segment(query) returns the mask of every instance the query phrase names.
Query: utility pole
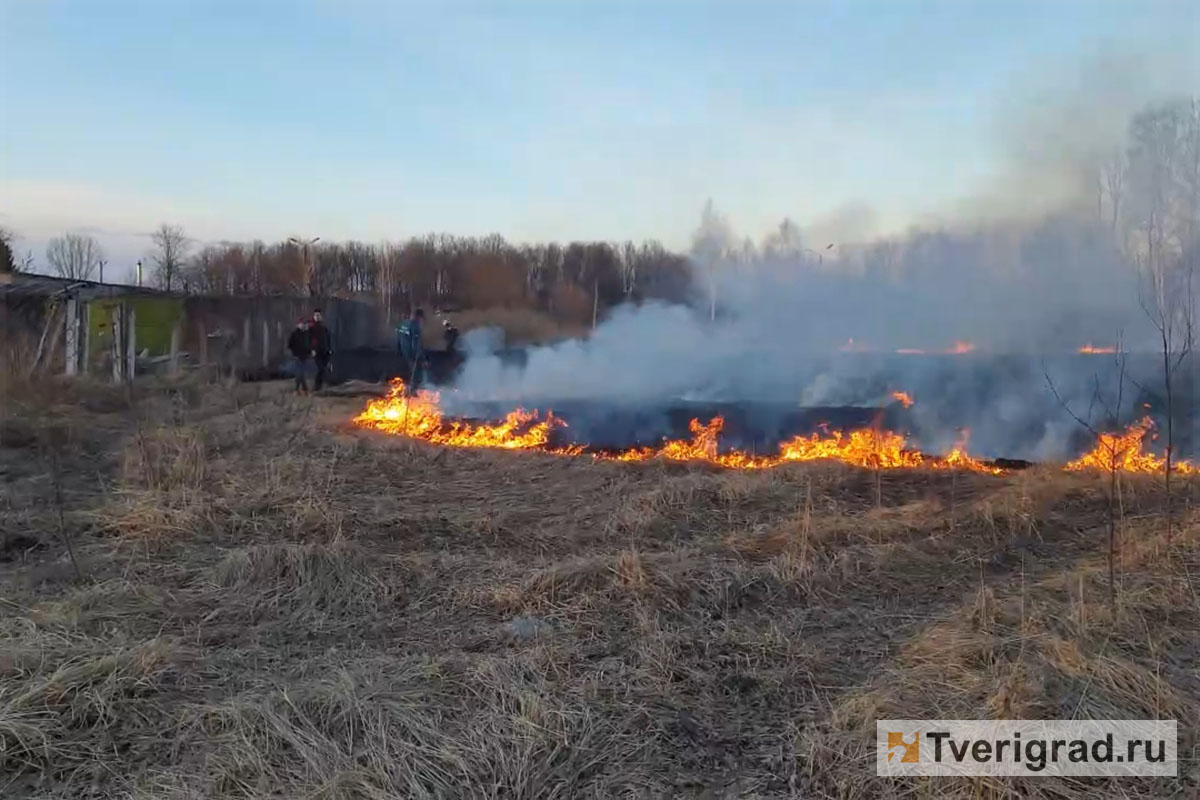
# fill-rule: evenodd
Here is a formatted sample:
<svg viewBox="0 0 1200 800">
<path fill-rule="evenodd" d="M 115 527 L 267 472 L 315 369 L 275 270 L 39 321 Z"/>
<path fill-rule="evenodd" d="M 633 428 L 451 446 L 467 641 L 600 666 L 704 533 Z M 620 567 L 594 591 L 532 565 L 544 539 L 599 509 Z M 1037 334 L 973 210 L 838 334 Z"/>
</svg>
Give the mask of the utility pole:
<svg viewBox="0 0 1200 800">
<path fill-rule="evenodd" d="M 142 261 L 139 259 L 136 263 L 136 283 L 138 287 L 142 287 L 142 280 L 143 274 L 142 265 Z"/>
<path fill-rule="evenodd" d="M 301 248 L 305 271 L 305 287 L 310 297 L 313 293 L 312 289 L 313 267 L 311 259 L 311 246 L 320 240 L 320 236 L 305 240 L 299 239 L 295 237 L 289 237 L 288 241 L 293 244 Z"/>
<path fill-rule="evenodd" d="M 801 252 L 808 254 L 810 254 L 816 257 L 819 265 L 823 264 L 823 253 L 807 248 L 806 248 Z M 828 251 L 835 247 L 835 243 L 829 243 L 823 250 Z"/>
</svg>

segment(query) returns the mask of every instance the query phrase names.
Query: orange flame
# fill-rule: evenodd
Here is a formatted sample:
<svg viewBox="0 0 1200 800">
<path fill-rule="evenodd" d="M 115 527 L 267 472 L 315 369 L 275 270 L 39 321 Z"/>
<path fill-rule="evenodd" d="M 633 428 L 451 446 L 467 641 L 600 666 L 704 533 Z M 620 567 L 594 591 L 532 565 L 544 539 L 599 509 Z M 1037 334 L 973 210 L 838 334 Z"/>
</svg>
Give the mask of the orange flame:
<svg viewBox="0 0 1200 800">
<path fill-rule="evenodd" d="M 900 391 L 896 391 L 892 393 L 891 397 L 902 404 L 904 408 L 909 408 L 916 402 L 906 392 Z"/>
<path fill-rule="evenodd" d="M 1117 351 L 1116 347 L 1105 346 L 1101 347 L 1094 346 L 1089 343 L 1079 348 L 1077 352 L 1081 354 L 1115 354 Z"/>
<path fill-rule="evenodd" d="M 780 446 L 780 462 L 835 459 L 856 466 L 872 468 L 920 467 L 924 458 L 921 453 L 904 449 L 906 441 L 904 437 L 896 433 L 871 429 L 861 429 L 850 432 L 848 436 L 837 430 L 824 437 L 815 433 L 807 437 L 798 436 Z"/>
<path fill-rule="evenodd" d="M 595 458 L 634 462 L 655 459 L 705 462 L 732 469 L 767 469 L 791 462 L 833 460 L 860 467 L 879 469 L 928 467 L 937 470 L 957 469 L 1002 475 L 1003 469 L 968 456 L 966 447 L 969 431 L 965 431 L 948 454 L 936 458 L 908 448 L 904 435 L 867 427 L 847 433 L 836 431 L 796 437 L 780 445 L 776 456 L 757 456 L 738 450 L 720 453 L 717 440 L 725 422 L 719 415 L 704 425 L 695 419 L 690 422 L 691 439 L 667 440 L 657 447 L 633 448 L 613 454 L 595 454 Z M 550 436 L 553 429 L 567 426 L 550 412 L 541 420 L 537 412 L 515 409 L 501 422 L 493 424 L 446 420 L 440 410 L 440 394 L 423 389 L 408 397 L 403 381 L 395 378 L 386 397 L 372 400 L 353 421 L 355 425 L 453 447 L 537 450 L 558 455 L 582 455 L 585 446 L 551 447 Z M 1147 433 L 1154 439 L 1152 418 L 1146 417 L 1119 433 L 1101 434 L 1093 450 L 1064 466 L 1069 471 L 1116 469 L 1133 473 L 1163 472 L 1166 458 L 1142 450 Z M 1172 470 L 1182 474 L 1200 474 L 1200 466 L 1183 460 L 1172 463 Z M 898 391 L 892 395 L 898 399 L 909 396 Z"/>
<path fill-rule="evenodd" d="M 963 429 L 958 440 L 949 453 L 931 465 L 935 469 L 963 469 L 1001 474 L 1002 470 L 997 467 L 983 463 L 967 455 L 966 448 L 970 432 L 969 429 Z"/>
<path fill-rule="evenodd" d="M 550 431 L 557 427 L 565 427 L 566 423 L 550 414 L 544 420 L 538 421 L 538 413 L 519 409 L 509 412 L 504 421 L 495 425 L 470 423 L 459 421 L 445 422 L 439 406 L 440 396 L 436 391 L 420 390 L 408 397 L 403 380 L 394 379 L 387 397 L 370 401 L 366 409 L 352 421 L 358 426 L 373 428 L 395 435 L 404 435 L 447 446 L 514 449 L 548 449 Z"/>
<path fill-rule="evenodd" d="M 1148 416 L 1128 426 L 1123 433 L 1099 434 L 1095 448 L 1064 467 L 1068 470 L 1077 471 L 1090 469 L 1109 471 L 1115 469 L 1122 472 L 1143 473 L 1164 472 L 1166 457 L 1142 451 L 1143 439 L 1154 427 L 1154 422 Z M 1182 474 L 1195 474 L 1200 468 L 1187 461 L 1177 461 L 1172 464 L 1172 470 Z"/>
<path fill-rule="evenodd" d="M 732 469 L 765 469 L 791 462 L 834 460 L 856 466 L 877 469 L 910 468 L 929 466 L 935 468 L 959 468 L 998 474 L 1001 470 L 968 457 L 960 447 L 944 458 L 934 458 L 906 448 L 906 437 L 893 432 L 867 428 L 845 433 L 838 431 L 796 437 L 781 444 L 775 456 L 757 456 L 738 450 L 721 453 L 717 441 L 725 422 L 719 415 L 705 424 L 695 419 L 690 422 L 691 439 L 667 440 L 657 447 L 632 448 L 615 454 L 595 454 L 596 458 L 633 462 L 657 458 L 675 461 L 701 461 Z M 540 421 L 536 411 L 514 410 L 501 423 L 487 424 L 445 420 L 439 407 L 439 393 L 423 390 L 407 397 L 403 381 L 395 378 L 386 397 L 370 401 L 365 410 L 352 420 L 357 426 L 420 439 L 437 444 L 454 447 L 536 450 L 562 455 L 582 455 L 584 446 L 557 448 L 550 446 L 550 432 L 566 423 L 550 414 Z"/>
<path fill-rule="evenodd" d="M 974 344 L 968 341 L 956 341 L 953 347 L 946 351 L 949 354 L 964 354 L 972 352 L 975 348 Z"/>
</svg>

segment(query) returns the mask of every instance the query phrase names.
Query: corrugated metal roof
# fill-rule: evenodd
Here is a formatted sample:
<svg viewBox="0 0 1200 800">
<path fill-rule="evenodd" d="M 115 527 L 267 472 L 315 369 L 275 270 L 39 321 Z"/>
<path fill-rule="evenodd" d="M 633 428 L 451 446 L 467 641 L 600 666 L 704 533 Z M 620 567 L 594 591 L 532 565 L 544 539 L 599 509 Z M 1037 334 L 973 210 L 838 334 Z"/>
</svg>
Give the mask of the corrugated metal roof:
<svg viewBox="0 0 1200 800">
<path fill-rule="evenodd" d="M 61 294 L 75 294 L 83 299 L 136 295 L 143 296 L 183 296 L 145 287 L 89 281 L 75 281 L 58 277 L 26 273 L 0 274 L 0 300 L 26 301 L 37 298 L 47 298 Z"/>
</svg>

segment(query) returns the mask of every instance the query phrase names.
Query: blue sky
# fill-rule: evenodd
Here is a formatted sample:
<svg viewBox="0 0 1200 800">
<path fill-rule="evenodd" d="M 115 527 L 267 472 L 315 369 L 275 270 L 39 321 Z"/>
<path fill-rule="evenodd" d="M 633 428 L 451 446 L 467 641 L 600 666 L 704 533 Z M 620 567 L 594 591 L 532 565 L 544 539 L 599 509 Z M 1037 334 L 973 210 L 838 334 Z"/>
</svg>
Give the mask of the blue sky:
<svg viewBox="0 0 1200 800">
<path fill-rule="evenodd" d="M 0 221 L 36 250 L 48 236 L 66 229 L 92 230 L 119 259 L 144 246 L 139 238 L 161 221 L 177 222 L 200 241 L 298 235 L 377 240 L 433 231 L 503 234 L 514 239 L 652 237 L 683 245 L 709 195 L 742 231 L 758 236 L 786 214 L 808 223 L 866 203 L 878 227 L 894 227 L 951 206 L 1003 170 L 1002 112 L 1044 86 L 1068 92 L 1083 67 L 1102 55 L 1173 54 L 1195 68 L 1186 43 L 1200 29 L 1194 4 L 1182 2 L 738 2 L 335 2 L 156 0 L 149 2 L 0 0 Z"/>
</svg>

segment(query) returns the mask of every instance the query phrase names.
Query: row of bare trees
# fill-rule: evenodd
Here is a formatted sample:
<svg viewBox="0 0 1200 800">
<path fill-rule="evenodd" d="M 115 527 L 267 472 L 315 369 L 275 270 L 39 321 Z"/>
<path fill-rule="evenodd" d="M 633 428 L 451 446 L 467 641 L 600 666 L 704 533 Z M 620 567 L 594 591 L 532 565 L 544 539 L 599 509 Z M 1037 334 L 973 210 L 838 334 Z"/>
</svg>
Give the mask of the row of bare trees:
<svg viewBox="0 0 1200 800">
<path fill-rule="evenodd" d="M 683 301 L 690 287 L 688 260 L 655 242 L 634 243 L 576 242 L 568 244 L 512 244 L 499 236 L 463 237 L 443 234 L 413 238 L 401 243 L 306 243 L 293 240 L 279 243 L 228 243 L 204 245 L 188 258 L 184 267 L 173 273 L 178 290 L 215 295 L 292 295 L 373 297 L 391 312 L 423 304 L 468 307 L 526 307 L 560 314 L 582 322 L 591 321 L 601 311 L 624 301 L 651 298 Z"/>
<path fill-rule="evenodd" d="M 550 312 L 576 322 L 594 324 L 601 312 L 624 301 L 648 299 L 683 301 L 691 290 L 688 257 L 668 250 L 657 241 L 514 244 L 495 234 L 479 238 L 439 234 L 383 243 L 300 241 L 197 244 L 179 226 L 164 223 L 152 233 L 146 282 L 163 290 L 205 295 L 351 297 L 374 300 L 392 316 L 406 313 L 416 305 L 529 308 Z M 45 259 L 56 275 L 74 280 L 104 280 L 105 254 L 96 239 L 82 233 L 67 233 L 48 242 Z M 4 234 L 0 254 L 13 271 L 21 268 L 12 263 L 11 236 Z"/>
<path fill-rule="evenodd" d="M 93 237 L 78 233 L 67 233 L 49 240 L 45 251 L 46 261 L 57 276 L 72 280 L 90 280 L 103 279 L 103 268 L 106 262 L 103 249 Z M 33 272 L 35 264 L 32 252 L 28 250 L 24 256 L 18 257 L 15 248 L 17 237 L 12 231 L 0 227 L 0 273 Z"/>
</svg>

